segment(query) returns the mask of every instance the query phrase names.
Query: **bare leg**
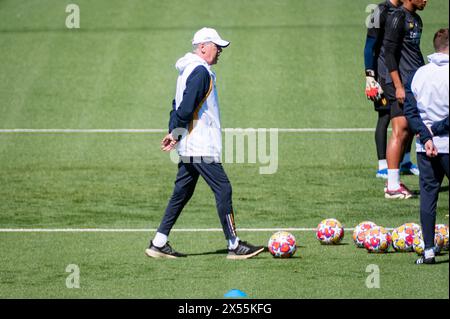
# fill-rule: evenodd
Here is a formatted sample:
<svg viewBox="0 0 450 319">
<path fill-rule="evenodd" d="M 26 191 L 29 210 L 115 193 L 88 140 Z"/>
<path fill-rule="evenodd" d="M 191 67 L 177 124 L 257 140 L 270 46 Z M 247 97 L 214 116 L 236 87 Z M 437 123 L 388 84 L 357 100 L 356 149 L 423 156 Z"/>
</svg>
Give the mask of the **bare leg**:
<svg viewBox="0 0 450 319">
<path fill-rule="evenodd" d="M 392 133 L 388 143 L 387 150 L 387 157 L 388 169 L 399 169 L 400 163 L 402 160 L 407 141 L 410 137 L 410 134 L 406 117 L 402 116 L 397 116 L 399 117 L 395 117 L 391 120 L 392 124 Z"/>
<path fill-rule="evenodd" d="M 400 171 L 399 167 L 403 157 L 404 153 L 410 134 L 407 121 L 404 116 L 398 116 L 391 119 L 392 125 L 392 133 L 388 144 L 387 151 L 388 179 L 387 188 L 385 191 L 385 198 L 400 199 L 412 198 L 412 194 L 400 181 Z"/>
</svg>

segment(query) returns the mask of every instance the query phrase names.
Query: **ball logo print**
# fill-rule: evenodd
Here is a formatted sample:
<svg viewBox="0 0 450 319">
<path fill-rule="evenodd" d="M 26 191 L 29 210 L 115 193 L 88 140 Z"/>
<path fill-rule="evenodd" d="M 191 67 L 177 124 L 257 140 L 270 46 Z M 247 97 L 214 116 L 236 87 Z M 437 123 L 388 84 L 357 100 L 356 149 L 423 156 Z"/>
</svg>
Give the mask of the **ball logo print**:
<svg viewBox="0 0 450 319">
<path fill-rule="evenodd" d="M 328 218 L 330 219 L 325 219 L 320 222 L 317 227 L 316 232 L 316 237 L 320 242 L 322 244 L 336 244 L 340 243 L 344 236 L 344 229 L 341 223 L 337 220 L 333 218 Z"/>
<path fill-rule="evenodd" d="M 273 234 L 270 238 L 268 244 L 268 248 L 273 257 L 282 258 L 287 258 L 292 257 L 295 253 L 297 249 L 296 244 L 296 238 L 290 233 L 286 231 L 280 231 Z"/>
</svg>

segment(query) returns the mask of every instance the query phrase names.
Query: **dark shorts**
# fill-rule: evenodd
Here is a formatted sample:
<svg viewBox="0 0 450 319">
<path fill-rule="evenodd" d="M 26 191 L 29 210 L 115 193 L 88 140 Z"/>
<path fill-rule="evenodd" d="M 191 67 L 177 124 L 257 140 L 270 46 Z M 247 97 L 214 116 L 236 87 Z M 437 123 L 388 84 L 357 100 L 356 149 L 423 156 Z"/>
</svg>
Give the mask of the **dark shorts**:
<svg viewBox="0 0 450 319">
<path fill-rule="evenodd" d="M 384 99 L 374 102 L 374 107 L 375 111 L 390 111 L 390 117 L 391 119 L 399 116 L 403 116 L 403 105 L 398 102 L 395 95 L 395 88 L 392 82 L 391 83 L 387 83 L 380 77 L 379 82 L 384 92 Z"/>
</svg>

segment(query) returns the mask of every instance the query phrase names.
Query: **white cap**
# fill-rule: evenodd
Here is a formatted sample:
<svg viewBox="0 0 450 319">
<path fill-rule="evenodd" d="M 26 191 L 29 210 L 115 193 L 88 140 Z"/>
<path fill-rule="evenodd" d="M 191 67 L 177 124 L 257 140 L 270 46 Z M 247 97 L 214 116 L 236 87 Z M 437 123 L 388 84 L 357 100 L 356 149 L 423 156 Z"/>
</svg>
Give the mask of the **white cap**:
<svg viewBox="0 0 450 319">
<path fill-rule="evenodd" d="M 204 27 L 196 32 L 192 41 L 192 45 L 208 42 L 212 42 L 221 47 L 227 47 L 230 43 L 231 42 L 222 39 L 219 35 L 215 29 L 209 28 Z"/>
</svg>

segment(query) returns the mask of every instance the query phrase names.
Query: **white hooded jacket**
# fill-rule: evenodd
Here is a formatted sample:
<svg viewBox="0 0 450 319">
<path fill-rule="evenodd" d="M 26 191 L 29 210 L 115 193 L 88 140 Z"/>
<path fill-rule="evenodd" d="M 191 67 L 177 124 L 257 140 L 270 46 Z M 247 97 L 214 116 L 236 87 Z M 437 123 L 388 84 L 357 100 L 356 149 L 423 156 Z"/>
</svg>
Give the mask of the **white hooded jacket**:
<svg viewBox="0 0 450 319">
<path fill-rule="evenodd" d="M 429 63 L 417 70 L 411 83 L 411 89 L 417 102 L 417 106 L 421 119 L 428 128 L 434 123 L 442 120 L 449 116 L 449 54 L 435 53 L 428 56 Z M 433 137 L 433 142 L 438 149 L 438 153 L 449 153 L 449 136 L 448 133 L 446 135 L 436 136 Z M 417 152 L 426 152 L 424 147 L 417 138 L 416 147 Z"/>
<path fill-rule="evenodd" d="M 216 88 L 216 82 L 215 75 L 208 64 L 202 58 L 192 53 L 188 53 L 177 61 L 175 66 L 179 73 L 176 90 L 175 103 L 175 109 L 178 109 L 182 101 L 184 92 L 186 88 L 186 82 L 189 76 L 196 67 L 200 66 L 204 66 L 209 73 L 211 78 L 210 87 L 205 99 L 195 109 L 193 120 L 189 124 L 188 131 L 182 137 L 177 145 L 177 151 L 180 156 L 190 156 L 197 157 L 199 156 L 212 158 L 216 162 L 221 162 L 222 143 L 219 106 Z"/>
</svg>

